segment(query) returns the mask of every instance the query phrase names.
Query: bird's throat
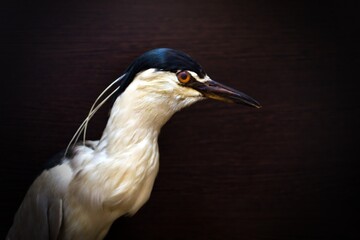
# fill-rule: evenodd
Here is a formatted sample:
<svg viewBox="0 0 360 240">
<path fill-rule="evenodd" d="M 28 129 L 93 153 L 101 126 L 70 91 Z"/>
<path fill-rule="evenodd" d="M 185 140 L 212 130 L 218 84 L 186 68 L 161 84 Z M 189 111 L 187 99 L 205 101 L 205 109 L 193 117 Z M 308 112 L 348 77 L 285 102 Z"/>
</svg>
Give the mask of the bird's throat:
<svg viewBox="0 0 360 240">
<path fill-rule="evenodd" d="M 129 86 L 125 92 L 117 98 L 111 111 L 109 119 L 98 146 L 103 151 L 105 147 L 108 154 L 114 154 L 123 149 L 129 149 L 136 147 L 140 144 L 157 144 L 157 139 L 162 127 L 176 111 L 166 102 L 154 95 L 152 95 L 140 90 L 135 87 Z"/>
</svg>

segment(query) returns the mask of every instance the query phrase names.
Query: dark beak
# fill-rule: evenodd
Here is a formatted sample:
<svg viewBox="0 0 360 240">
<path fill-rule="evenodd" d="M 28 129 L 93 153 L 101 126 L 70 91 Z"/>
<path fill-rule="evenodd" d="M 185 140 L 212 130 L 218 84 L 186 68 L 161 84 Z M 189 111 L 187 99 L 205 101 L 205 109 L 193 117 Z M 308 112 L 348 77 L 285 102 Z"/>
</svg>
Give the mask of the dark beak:
<svg viewBox="0 0 360 240">
<path fill-rule="evenodd" d="M 257 101 L 244 93 L 241 92 L 214 81 L 213 80 L 209 80 L 205 82 L 201 82 L 195 81 L 189 84 L 189 86 L 203 94 L 206 97 L 213 99 L 231 103 L 242 104 L 247 105 L 253 107 L 259 108 L 262 106 Z"/>
</svg>

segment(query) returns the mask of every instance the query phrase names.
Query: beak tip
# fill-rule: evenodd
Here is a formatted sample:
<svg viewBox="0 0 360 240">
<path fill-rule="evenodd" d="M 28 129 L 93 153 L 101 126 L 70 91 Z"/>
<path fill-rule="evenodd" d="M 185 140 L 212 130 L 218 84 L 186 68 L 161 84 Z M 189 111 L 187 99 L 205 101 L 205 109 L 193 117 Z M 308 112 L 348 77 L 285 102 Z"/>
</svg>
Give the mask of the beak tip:
<svg viewBox="0 0 360 240">
<path fill-rule="evenodd" d="M 263 107 L 262 106 L 259 102 L 256 101 L 256 102 L 255 106 L 254 104 L 255 108 L 259 109 Z"/>
<path fill-rule="evenodd" d="M 249 97 L 248 96 L 248 100 L 247 98 L 246 101 L 243 100 L 236 103 L 243 104 L 244 104 L 251 107 L 259 109 L 262 108 L 262 105 L 257 101 Z"/>
</svg>

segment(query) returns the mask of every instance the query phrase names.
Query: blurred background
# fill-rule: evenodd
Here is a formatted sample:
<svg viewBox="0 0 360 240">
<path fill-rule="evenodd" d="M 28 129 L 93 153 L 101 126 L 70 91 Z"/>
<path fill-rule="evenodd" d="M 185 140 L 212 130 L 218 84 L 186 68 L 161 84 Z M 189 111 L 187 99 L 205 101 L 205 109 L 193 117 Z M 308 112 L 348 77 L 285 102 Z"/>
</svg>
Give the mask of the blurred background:
<svg viewBox="0 0 360 240">
<path fill-rule="evenodd" d="M 106 239 L 360 239 L 358 220 L 359 214 L 359 160 L 356 141 L 359 135 L 358 118 L 360 107 L 356 85 L 358 79 L 359 42 L 355 34 L 359 29 L 358 18 L 359 9 L 357 1 L 263 1 L 259 0 L 185 1 L 147 1 L 143 0 L 119 1 L 79 1 L 70 3 L 59 1 L 6 1 L 1 4 L 0 38 L 1 76 L 0 126 L 1 130 L 1 236 L 5 237 L 14 215 L 30 185 L 48 158 L 65 147 L 100 92 L 124 71 L 137 56 L 152 48 L 169 47 L 185 51 L 198 61 L 213 79 L 245 92 L 259 101 L 264 108 L 255 109 L 212 101 L 201 102 L 176 114 L 163 128 L 159 139 L 160 153 L 160 170 L 149 202 L 132 218 L 120 218 L 112 227 Z M 111 104 L 107 104 L 93 119 L 89 128 L 89 139 L 99 139 L 106 122 Z"/>
</svg>

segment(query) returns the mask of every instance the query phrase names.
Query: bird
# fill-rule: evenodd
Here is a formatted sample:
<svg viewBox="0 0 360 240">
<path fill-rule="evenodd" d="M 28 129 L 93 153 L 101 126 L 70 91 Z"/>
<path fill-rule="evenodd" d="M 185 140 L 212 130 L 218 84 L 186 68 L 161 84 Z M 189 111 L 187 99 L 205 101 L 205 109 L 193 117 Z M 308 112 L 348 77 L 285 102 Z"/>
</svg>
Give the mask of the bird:
<svg viewBox="0 0 360 240">
<path fill-rule="evenodd" d="M 198 63 L 184 51 L 168 48 L 156 48 L 145 52 L 134 60 L 119 78 L 112 82 L 97 98 L 84 121 L 74 135 L 66 149 L 55 155 L 29 188 L 15 216 L 6 238 L 10 240 L 21 239 L 104 239 L 113 222 L 121 216 L 132 216 L 148 201 L 159 169 L 159 159 L 158 136 L 163 125 L 178 111 L 204 99 L 213 99 L 229 103 L 241 104 L 260 109 L 260 103 L 253 98 L 242 92 L 212 80 Z M 113 102 L 105 128 L 99 140 L 86 140 L 86 132 L 89 121 L 100 107 L 110 98 Z M 83 133 L 83 140 L 79 139 Z"/>
</svg>

